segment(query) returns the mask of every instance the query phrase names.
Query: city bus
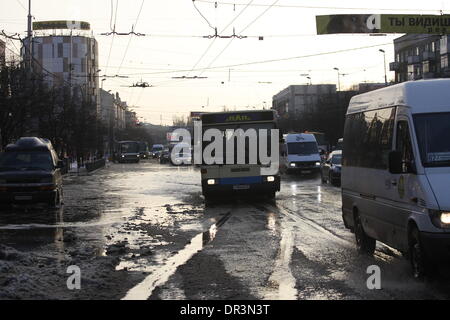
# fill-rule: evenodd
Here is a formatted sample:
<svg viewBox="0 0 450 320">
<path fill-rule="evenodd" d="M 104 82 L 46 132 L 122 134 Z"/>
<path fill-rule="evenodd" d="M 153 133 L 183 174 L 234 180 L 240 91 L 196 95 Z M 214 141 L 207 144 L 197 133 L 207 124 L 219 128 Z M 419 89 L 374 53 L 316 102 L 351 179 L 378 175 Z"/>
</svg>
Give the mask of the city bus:
<svg viewBox="0 0 450 320">
<path fill-rule="evenodd" d="M 226 195 L 262 195 L 268 198 L 274 198 L 277 191 L 280 191 L 279 156 L 279 146 L 275 153 L 272 149 L 271 139 L 272 129 L 277 129 L 275 110 L 262 110 L 260 111 L 242 111 L 207 113 L 201 115 L 202 131 L 202 137 L 210 129 L 218 129 L 222 136 L 224 149 L 215 155 L 216 160 L 222 158 L 222 164 L 216 162 L 208 165 L 202 153 L 201 176 L 203 194 L 206 200 Z M 249 129 L 255 129 L 257 142 L 253 141 L 244 135 L 245 162 L 238 161 L 237 140 L 243 138 L 230 134 L 230 130 L 236 130 L 241 128 L 245 133 Z M 270 154 L 271 162 L 261 161 L 259 144 L 263 137 L 268 142 L 266 154 Z M 202 140 L 202 151 L 206 150 L 213 141 L 206 141 Z M 230 150 L 226 146 L 234 141 L 234 150 Z M 256 147 L 258 156 L 255 162 L 253 155 L 252 155 Z M 276 142 L 279 142 L 280 136 L 277 131 Z M 234 154 L 234 161 L 226 161 Z M 261 133 L 259 129 L 267 129 Z M 260 136 L 267 133 L 267 137 Z"/>
</svg>

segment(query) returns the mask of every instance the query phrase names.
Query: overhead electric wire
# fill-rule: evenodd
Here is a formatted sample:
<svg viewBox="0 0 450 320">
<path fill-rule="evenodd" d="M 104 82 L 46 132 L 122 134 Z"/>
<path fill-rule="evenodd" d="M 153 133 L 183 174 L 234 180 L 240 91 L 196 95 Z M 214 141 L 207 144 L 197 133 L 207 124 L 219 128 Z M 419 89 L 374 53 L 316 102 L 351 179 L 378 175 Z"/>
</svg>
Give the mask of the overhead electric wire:
<svg viewBox="0 0 450 320">
<path fill-rule="evenodd" d="M 313 9 L 321 9 L 344 10 L 356 10 L 389 11 L 396 11 L 419 12 L 436 12 L 440 13 L 443 9 L 423 9 L 401 8 L 373 8 L 351 7 L 344 7 L 322 6 L 318 6 L 296 5 L 286 5 L 281 4 L 273 6 L 280 8 L 290 8 Z M 196 0 L 196 1 L 204 3 L 224 5 L 237 6 L 245 6 L 245 3 L 227 2 L 216 1 L 206 0 Z M 267 7 L 272 5 L 266 4 L 256 3 L 251 6 L 258 7 Z"/>
<path fill-rule="evenodd" d="M 114 42 L 115 33 L 113 35 L 109 52 L 106 66 L 105 73 L 107 72 L 110 59 Z M 116 0 L 115 16 L 114 20 L 114 24 L 112 30 L 115 31 L 117 19 L 118 3 L 119 0 Z M 113 0 L 111 0 L 111 22 L 114 9 L 113 4 Z"/>
<path fill-rule="evenodd" d="M 21 7 L 26 11 L 28 11 L 26 7 L 24 6 L 20 0 L 16 0 Z"/>
<path fill-rule="evenodd" d="M 281 58 L 264 60 L 233 64 L 218 66 L 212 66 L 208 68 L 200 68 L 195 70 L 186 69 L 182 69 L 174 71 L 165 71 L 145 73 L 127 73 L 121 75 L 131 76 L 138 75 L 164 74 L 168 74 L 180 72 L 199 71 L 205 69 L 209 70 L 218 69 L 227 69 L 235 67 L 248 66 L 253 65 L 270 63 L 286 61 L 302 59 L 307 58 L 312 58 L 327 55 L 337 54 L 366 49 L 374 48 L 384 46 L 392 45 L 392 43 L 384 43 L 366 46 L 337 50 L 332 51 L 309 54 L 306 55 Z"/>
<path fill-rule="evenodd" d="M 202 13 L 198 8 L 195 3 L 196 0 L 192 0 L 192 3 L 194 7 L 203 19 L 206 21 L 210 28 L 213 28 L 211 29 L 215 30 L 215 26 L 214 28 L 209 21 Z"/>
<path fill-rule="evenodd" d="M 267 8 L 244 28 L 243 28 L 239 34 L 241 34 L 246 30 L 258 20 L 272 8 L 275 4 L 279 2 L 279 0 L 275 0 L 272 4 L 272 5 Z M 235 38 L 231 38 L 227 45 L 223 48 L 219 54 L 208 64 L 207 68 L 211 67 L 219 58 L 226 50 L 231 44 Z M 247 4 L 247 6 L 240 12 L 242 13 L 245 9 L 249 7 L 253 1 L 253 0 Z M 206 69 L 205 69 L 199 74 L 201 75 L 203 74 Z"/>
<path fill-rule="evenodd" d="M 124 61 L 128 51 L 133 35 L 131 34 L 129 38 L 128 44 L 127 44 L 124 55 L 123 56 L 122 60 L 118 69 L 117 74 L 119 74 Z M 134 30 L 134 29 L 137 25 L 138 22 L 143 8 L 144 2 L 144 0 L 142 0 L 140 8 L 134 24 L 133 27 L 133 32 Z"/>
</svg>

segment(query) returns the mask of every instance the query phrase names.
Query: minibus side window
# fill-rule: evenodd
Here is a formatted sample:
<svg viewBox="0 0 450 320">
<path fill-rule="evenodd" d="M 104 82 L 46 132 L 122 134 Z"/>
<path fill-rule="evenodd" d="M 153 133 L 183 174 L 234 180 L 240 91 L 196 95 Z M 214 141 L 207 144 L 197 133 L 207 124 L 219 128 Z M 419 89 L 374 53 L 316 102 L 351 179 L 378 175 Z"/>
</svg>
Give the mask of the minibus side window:
<svg viewBox="0 0 450 320">
<path fill-rule="evenodd" d="M 402 156 L 402 164 L 404 173 L 412 173 L 416 172 L 414 158 L 411 141 L 409 130 L 408 121 L 399 121 L 397 124 L 396 150 L 400 152 Z"/>
</svg>

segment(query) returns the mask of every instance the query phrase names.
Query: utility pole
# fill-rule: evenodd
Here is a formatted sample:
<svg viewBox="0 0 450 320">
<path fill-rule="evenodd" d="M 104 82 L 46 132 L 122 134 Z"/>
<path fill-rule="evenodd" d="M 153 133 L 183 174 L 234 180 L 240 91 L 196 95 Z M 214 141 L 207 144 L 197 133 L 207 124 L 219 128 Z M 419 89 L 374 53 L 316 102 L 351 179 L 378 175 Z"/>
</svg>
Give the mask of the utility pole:
<svg viewBox="0 0 450 320">
<path fill-rule="evenodd" d="M 29 6 L 27 29 L 28 45 L 28 50 L 25 46 L 27 60 L 28 60 L 30 70 L 32 71 L 32 54 L 33 56 L 32 49 L 32 24 L 31 5 L 31 0 L 29 0 L 28 6 Z"/>
<path fill-rule="evenodd" d="M 386 87 L 388 84 L 387 79 L 386 64 L 386 57 L 385 50 L 381 49 L 379 49 L 379 52 L 382 52 L 384 57 L 384 69 L 385 83 Z"/>
</svg>

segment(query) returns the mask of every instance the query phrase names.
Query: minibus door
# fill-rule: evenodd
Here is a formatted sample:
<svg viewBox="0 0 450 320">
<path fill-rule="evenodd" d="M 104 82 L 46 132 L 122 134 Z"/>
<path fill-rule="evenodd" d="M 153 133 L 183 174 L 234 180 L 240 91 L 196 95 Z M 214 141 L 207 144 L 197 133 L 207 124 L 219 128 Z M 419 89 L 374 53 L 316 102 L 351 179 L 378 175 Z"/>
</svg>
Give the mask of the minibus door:
<svg viewBox="0 0 450 320">
<path fill-rule="evenodd" d="M 416 178 L 416 169 L 414 152 L 413 152 L 410 128 L 407 117 L 400 117 L 396 124 L 396 129 L 395 150 L 401 155 L 401 168 L 400 173 L 392 173 L 390 182 L 391 186 L 390 199 L 393 203 L 388 210 L 386 210 L 387 215 L 385 218 L 389 229 L 389 243 L 399 248 L 407 246 L 406 240 L 407 238 L 407 232 L 406 228 L 411 205 L 410 200 L 412 198 L 410 184 L 411 186 Z"/>
</svg>

